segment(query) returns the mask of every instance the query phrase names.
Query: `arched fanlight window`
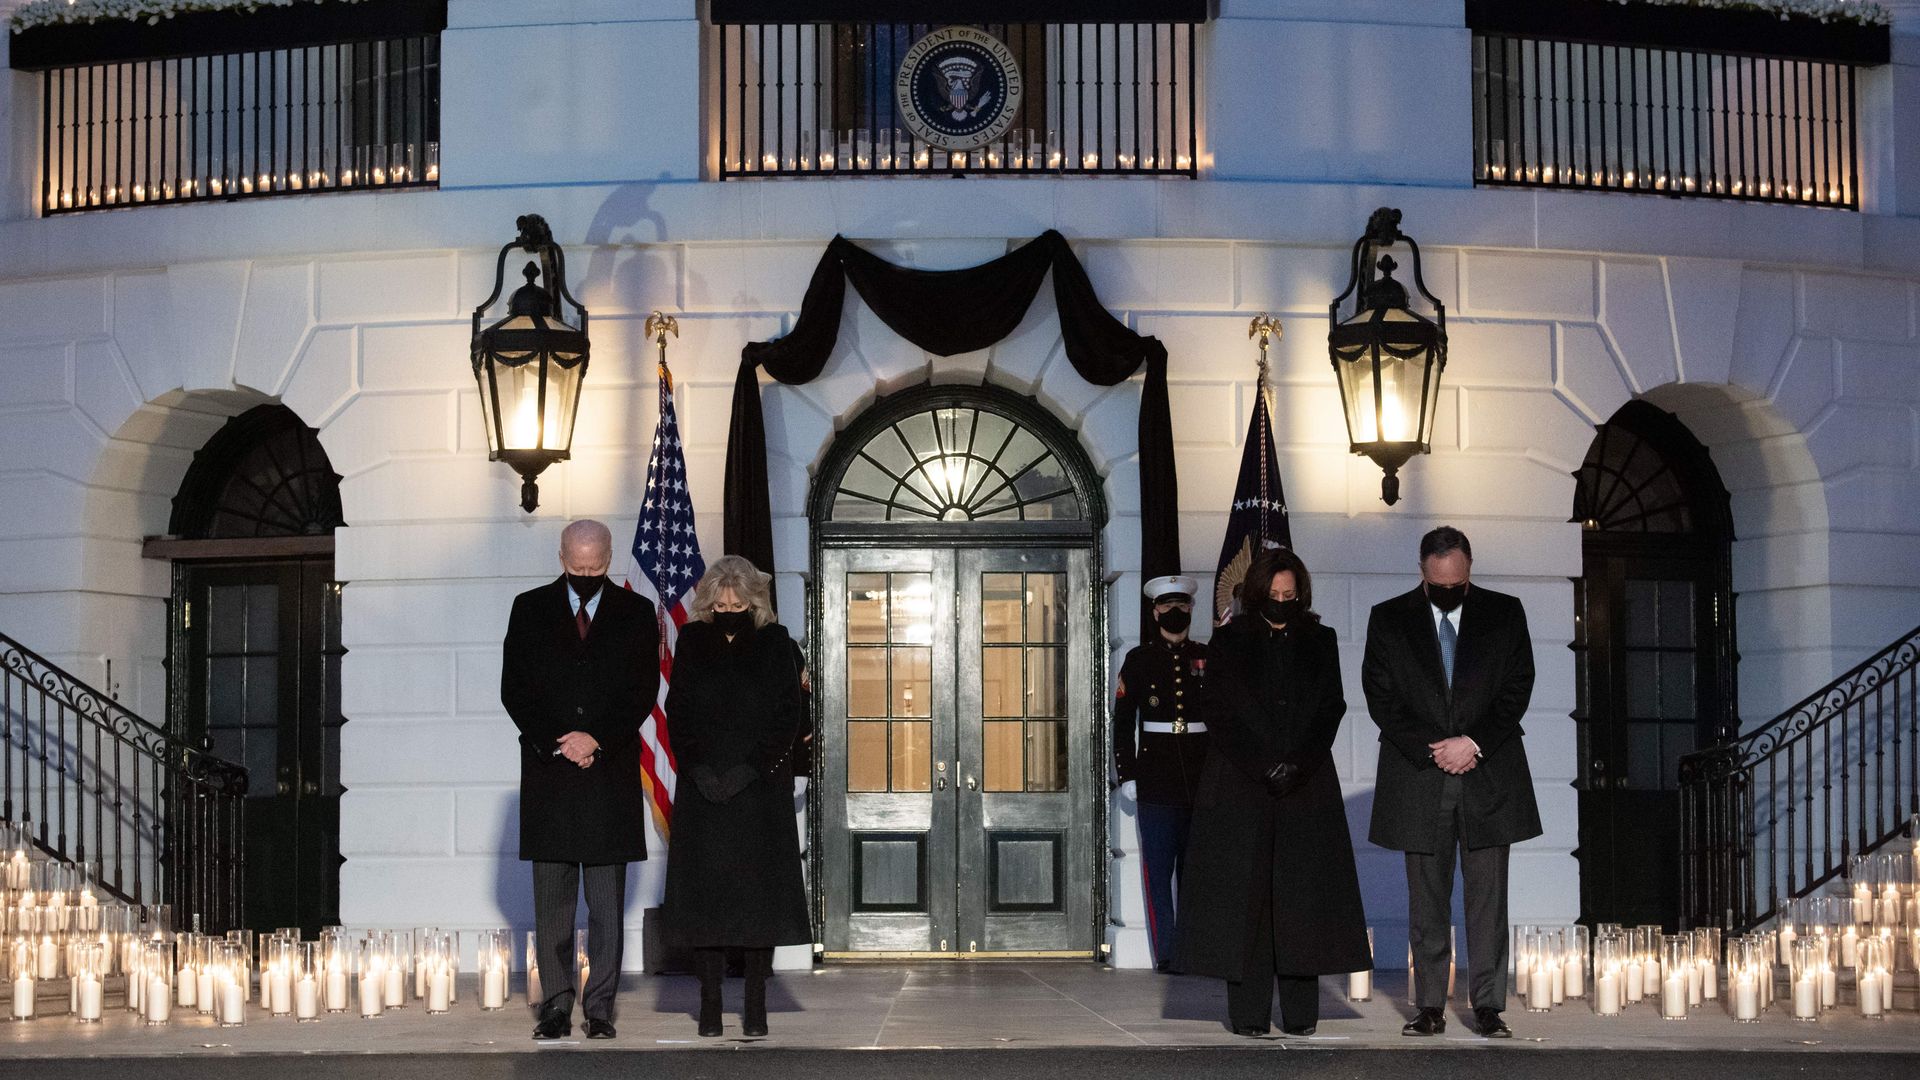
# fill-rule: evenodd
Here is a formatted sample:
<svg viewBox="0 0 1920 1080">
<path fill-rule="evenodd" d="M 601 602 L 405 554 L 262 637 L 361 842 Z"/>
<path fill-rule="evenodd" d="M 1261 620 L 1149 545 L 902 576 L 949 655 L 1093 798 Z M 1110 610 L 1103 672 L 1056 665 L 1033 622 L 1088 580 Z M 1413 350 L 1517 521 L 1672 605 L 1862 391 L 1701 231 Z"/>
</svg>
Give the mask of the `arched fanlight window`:
<svg viewBox="0 0 1920 1080">
<path fill-rule="evenodd" d="M 1726 495 L 1704 449 L 1672 416 L 1642 401 L 1628 403 L 1608 422 L 1600 426 L 1576 477 L 1574 520 L 1590 531 L 1703 536 L 1723 539 L 1732 535 Z"/>
<path fill-rule="evenodd" d="M 881 426 L 853 453 L 834 492 L 828 520 L 852 522 L 968 522 L 1079 521 L 1089 516 L 1066 465 L 1033 433 L 1010 416 L 973 402 L 938 405 L 906 415 Z"/>
<path fill-rule="evenodd" d="M 340 477 L 334 472 L 314 430 L 284 406 L 267 403 L 231 419 L 197 453 L 175 499 L 169 533 L 195 540 L 327 535 L 344 524 L 339 489 Z"/>
</svg>

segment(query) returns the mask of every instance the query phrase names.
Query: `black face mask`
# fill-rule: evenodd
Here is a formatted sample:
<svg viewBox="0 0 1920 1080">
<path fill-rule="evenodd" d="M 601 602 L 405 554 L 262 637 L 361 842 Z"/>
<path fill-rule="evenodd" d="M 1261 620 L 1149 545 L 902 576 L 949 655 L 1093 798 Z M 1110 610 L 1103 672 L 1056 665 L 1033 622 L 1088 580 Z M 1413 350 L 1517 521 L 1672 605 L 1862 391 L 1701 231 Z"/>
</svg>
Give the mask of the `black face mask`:
<svg viewBox="0 0 1920 1080">
<path fill-rule="evenodd" d="M 1155 621 L 1160 628 L 1168 633 L 1177 634 L 1183 633 L 1190 627 L 1192 615 L 1191 611 L 1178 608 L 1172 608 L 1155 614 Z"/>
<path fill-rule="evenodd" d="M 1261 601 L 1258 613 L 1267 621 L 1275 625 L 1290 625 L 1301 619 L 1305 609 L 1303 604 L 1298 598 L 1283 600 L 1267 597 Z"/>
<path fill-rule="evenodd" d="M 1443 613 L 1450 613 L 1463 603 L 1468 587 L 1466 583 L 1449 586 L 1441 586 L 1426 582 L 1424 589 L 1431 604 Z"/>
<path fill-rule="evenodd" d="M 566 577 L 570 589 L 580 598 L 583 603 L 592 599 L 596 596 L 606 581 L 605 575 L 577 575 L 567 572 Z"/>
<path fill-rule="evenodd" d="M 731 637 L 736 636 L 753 628 L 753 614 L 751 610 L 729 612 L 715 611 L 712 615 L 713 624 L 725 634 Z"/>
</svg>

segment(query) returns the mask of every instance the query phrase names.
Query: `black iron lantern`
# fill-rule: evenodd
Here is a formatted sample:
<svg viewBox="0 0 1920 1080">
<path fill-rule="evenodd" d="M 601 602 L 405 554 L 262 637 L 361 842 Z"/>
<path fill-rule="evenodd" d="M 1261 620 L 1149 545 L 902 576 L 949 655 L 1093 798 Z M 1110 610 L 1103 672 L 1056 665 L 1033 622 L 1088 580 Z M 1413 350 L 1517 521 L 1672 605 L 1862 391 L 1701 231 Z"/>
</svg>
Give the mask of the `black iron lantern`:
<svg viewBox="0 0 1920 1080">
<path fill-rule="evenodd" d="M 1399 230 L 1401 211 L 1382 207 L 1371 215 L 1365 235 L 1354 246 L 1350 282 L 1330 306 L 1329 350 L 1341 392 L 1352 452 L 1370 457 L 1383 471 L 1382 498 L 1389 506 L 1399 501 L 1399 468 L 1415 455 L 1430 452 L 1435 407 L 1447 351 L 1444 305 L 1424 286 L 1418 244 Z M 1389 251 L 1402 243 L 1411 254 L 1413 284 L 1435 311 L 1432 320 L 1410 309 L 1407 286 L 1392 276 L 1399 266 Z M 1343 320 L 1340 311 L 1343 301 L 1357 293 L 1353 312 Z"/>
<path fill-rule="evenodd" d="M 529 513 L 538 506 L 537 477 L 550 463 L 568 460 L 580 393 L 589 362 L 588 311 L 567 291 L 563 253 L 540 215 L 518 217 L 519 236 L 500 250 L 493 293 L 473 312 L 472 364 L 478 387 L 491 460 L 507 462 L 522 478 L 521 505 Z M 483 317 L 503 293 L 507 255 L 518 247 L 537 257 L 521 270 L 527 281 L 512 293 L 505 318 L 482 329 Z M 575 309 L 577 326 L 566 323 L 561 303 L 563 299 Z"/>
</svg>

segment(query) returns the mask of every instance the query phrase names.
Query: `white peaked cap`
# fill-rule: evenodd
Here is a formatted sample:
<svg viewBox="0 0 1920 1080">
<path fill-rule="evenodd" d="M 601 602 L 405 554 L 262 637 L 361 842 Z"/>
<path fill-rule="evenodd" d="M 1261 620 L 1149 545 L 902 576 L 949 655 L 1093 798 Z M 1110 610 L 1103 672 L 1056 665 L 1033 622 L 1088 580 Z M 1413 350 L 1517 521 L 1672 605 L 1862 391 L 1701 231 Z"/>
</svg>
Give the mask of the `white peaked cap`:
<svg viewBox="0 0 1920 1080">
<path fill-rule="evenodd" d="M 1196 578 L 1183 575 L 1168 575 L 1154 578 L 1146 582 L 1142 589 L 1145 597 L 1156 601 L 1165 596 L 1172 594 L 1179 594 L 1191 598 L 1197 595 L 1199 584 Z"/>
</svg>

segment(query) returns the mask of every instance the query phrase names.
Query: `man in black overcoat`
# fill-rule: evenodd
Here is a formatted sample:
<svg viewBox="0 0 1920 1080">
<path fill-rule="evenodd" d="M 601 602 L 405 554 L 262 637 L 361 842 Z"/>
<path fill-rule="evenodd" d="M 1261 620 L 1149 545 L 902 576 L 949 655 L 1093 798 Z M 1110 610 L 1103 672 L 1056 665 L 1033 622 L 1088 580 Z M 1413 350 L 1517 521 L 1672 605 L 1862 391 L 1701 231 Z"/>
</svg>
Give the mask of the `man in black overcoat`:
<svg viewBox="0 0 1920 1080">
<path fill-rule="evenodd" d="M 501 697 L 518 730 L 521 753 L 520 858 L 533 864 L 537 960 L 543 992 L 535 1038 L 569 1036 L 575 993 L 573 934 L 576 908 L 583 883 L 588 915 L 588 977 L 582 1007 L 588 1038 L 613 1038 L 613 1007 L 621 966 L 627 863 L 645 859 L 645 796 L 638 765 L 639 729 L 655 705 L 660 679 L 659 628 L 651 601 L 607 582 L 613 539 L 604 523 L 584 519 L 566 526 L 561 541 L 562 577 L 515 598 L 504 646 Z"/>
<path fill-rule="evenodd" d="M 1536 674 L 1527 622 L 1519 599 L 1471 584 L 1472 545 L 1459 530 L 1444 526 L 1427 533 L 1420 545 L 1421 586 L 1372 608 L 1361 678 L 1370 713 L 1381 732 L 1370 840 L 1405 854 L 1410 903 L 1409 930 L 1418 1013 L 1402 1033 L 1421 1036 L 1443 1033 L 1451 931 L 1451 901 L 1457 851 L 1464 882 L 1471 998 L 1477 1030 L 1489 1038 L 1511 1037 L 1501 1015 L 1506 1003 L 1509 847 L 1542 833 L 1521 727 Z"/>
</svg>

